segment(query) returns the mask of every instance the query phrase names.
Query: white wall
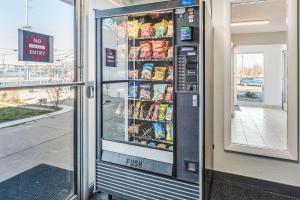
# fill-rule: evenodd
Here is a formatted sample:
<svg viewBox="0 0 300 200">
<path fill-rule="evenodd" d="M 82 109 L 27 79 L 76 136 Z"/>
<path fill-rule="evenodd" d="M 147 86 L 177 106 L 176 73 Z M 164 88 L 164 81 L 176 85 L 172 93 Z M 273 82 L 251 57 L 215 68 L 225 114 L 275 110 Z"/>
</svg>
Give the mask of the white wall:
<svg viewBox="0 0 300 200">
<path fill-rule="evenodd" d="M 236 34 L 232 34 L 232 41 L 234 44 L 235 45 L 256 45 L 275 44 L 283 44 L 287 43 L 287 33 L 285 32 L 271 32 L 269 33 L 262 33 Z"/>
<path fill-rule="evenodd" d="M 214 80 L 214 140 L 215 144 L 214 165 L 215 170 L 257 178 L 291 185 L 300 186 L 300 167 L 299 163 L 253 156 L 229 152 L 224 151 L 224 131 L 230 131 L 230 84 L 230 43 L 231 39 L 229 25 L 230 21 L 230 17 L 229 13 L 230 9 L 230 5 L 227 0 L 213 0 L 213 19 L 215 27 L 215 39 Z M 296 8 L 297 1 L 291 0 L 292 8 Z M 228 99 L 229 105 L 225 106 L 224 99 Z M 224 85 L 229 86 L 225 91 Z"/>
<path fill-rule="evenodd" d="M 282 49 L 284 45 L 249 45 L 245 46 L 240 46 L 236 52 L 237 53 L 264 53 L 264 106 L 271 106 L 280 107 L 282 104 L 282 95 L 283 83 L 282 76 L 283 78 L 282 70 L 283 64 L 282 53 Z"/>
</svg>

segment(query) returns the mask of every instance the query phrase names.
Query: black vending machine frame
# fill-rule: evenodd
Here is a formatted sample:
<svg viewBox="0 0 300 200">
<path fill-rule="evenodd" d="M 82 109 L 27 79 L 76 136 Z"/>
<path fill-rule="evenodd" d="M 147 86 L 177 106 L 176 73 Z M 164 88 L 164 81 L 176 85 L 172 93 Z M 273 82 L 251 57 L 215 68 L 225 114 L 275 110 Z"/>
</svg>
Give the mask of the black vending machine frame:
<svg viewBox="0 0 300 200">
<path fill-rule="evenodd" d="M 199 184 L 200 185 L 183 181 L 176 180 L 176 170 L 173 170 L 173 176 L 171 177 L 144 171 L 102 161 L 101 160 L 102 151 L 101 140 L 102 136 L 101 131 L 103 127 L 102 122 L 103 117 L 102 108 L 102 66 L 103 60 L 102 55 L 102 26 L 101 22 L 103 18 L 114 17 L 125 15 L 155 11 L 169 10 L 173 10 L 175 16 L 175 11 L 178 7 L 178 1 L 167 1 L 165 2 L 154 3 L 135 6 L 125 7 L 107 10 L 95 10 L 96 14 L 96 112 L 96 176 L 95 191 L 103 192 L 117 196 L 130 199 L 144 199 L 148 200 L 157 199 L 185 199 L 190 200 L 202 199 L 204 196 L 204 151 L 200 157 L 202 165 L 199 171 L 200 175 Z M 117 183 L 123 181 L 127 188 L 131 183 L 140 186 L 140 192 L 133 191 L 122 188 L 122 186 Z M 150 185 L 150 189 L 152 184 L 165 189 L 165 193 L 155 192 L 155 188 L 152 192 L 144 188 L 143 189 L 144 184 Z M 199 54 L 199 59 L 200 60 L 199 68 L 203 68 L 203 53 L 201 49 L 205 46 L 202 44 L 198 44 L 200 49 Z M 176 167 L 176 135 L 175 133 L 173 155 L 174 163 L 173 167 Z M 189 7 L 198 7 L 201 16 L 203 11 L 202 2 Z M 201 17 L 199 32 L 203 31 L 203 20 Z M 175 46 L 176 42 L 174 41 L 173 45 L 174 53 L 173 57 L 175 60 Z M 174 83 L 174 93 L 176 88 L 175 81 L 176 79 L 174 75 L 173 85 Z M 114 176 L 112 173 L 119 173 L 122 175 Z M 174 106 L 176 105 L 176 98 L 173 98 Z M 174 113 L 174 121 L 176 118 L 176 110 Z M 174 125 L 174 130 L 176 130 L 176 120 Z M 176 31 L 174 31 L 173 41 L 174 40 Z M 205 36 L 200 33 L 200 38 Z M 176 61 L 172 61 L 174 66 Z M 100 179 L 102 175 L 105 179 Z M 201 90 L 202 82 L 199 88 Z M 200 39 L 200 43 L 204 39 Z M 203 71 L 199 74 L 202 75 Z"/>
</svg>

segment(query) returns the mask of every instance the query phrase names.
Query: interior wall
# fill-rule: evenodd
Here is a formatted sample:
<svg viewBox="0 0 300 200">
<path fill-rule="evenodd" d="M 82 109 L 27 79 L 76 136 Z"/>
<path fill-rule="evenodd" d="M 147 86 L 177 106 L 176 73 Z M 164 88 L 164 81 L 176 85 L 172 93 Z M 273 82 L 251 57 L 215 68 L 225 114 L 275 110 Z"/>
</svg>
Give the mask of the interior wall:
<svg viewBox="0 0 300 200">
<path fill-rule="evenodd" d="M 269 33 L 258 33 L 238 34 L 232 34 L 232 41 L 234 44 L 235 45 L 257 45 L 276 44 L 285 44 L 287 41 L 287 33 L 285 32 L 271 32 Z"/>
<path fill-rule="evenodd" d="M 249 45 L 245 46 L 240 46 L 236 52 L 237 53 L 264 53 L 264 102 L 263 102 L 265 106 L 278 107 L 282 107 L 282 95 L 283 83 L 282 76 L 283 78 L 282 70 L 283 64 L 282 49 L 284 45 Z"/>
<path fill-rule="evenodd" d="M 230 132 L 230 113 L 231 91 L 230 84 L 231 86 L 230 56 L 231 58 L 230 47 L 231 36 L 230 29 L 230 3 L 226 0 L 213 0 L 213 19 L 215 27 L 214 60 L 214 142 L 215 146 L 214 159 L 214 170 L 235 174 L 262 179 L 296 186 L 300 186 L 300 167 L 299 162 L 293 162 L 243 154 L 229 152 L 224 150 L 224 134 Z M 297 1 L 291 0 L 289 8 L 293 9 L 297 7 Z M 294 19 L 296 19 L 297 13 L 293 12 Z"/>
</svg>

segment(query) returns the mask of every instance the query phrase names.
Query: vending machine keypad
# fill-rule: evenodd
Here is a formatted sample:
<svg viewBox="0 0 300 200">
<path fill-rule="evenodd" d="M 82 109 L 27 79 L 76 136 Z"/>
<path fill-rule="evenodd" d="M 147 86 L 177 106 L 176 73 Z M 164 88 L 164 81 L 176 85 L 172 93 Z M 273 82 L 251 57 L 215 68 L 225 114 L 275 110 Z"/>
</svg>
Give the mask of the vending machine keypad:
<svg viewBox="0 0 300 200">
<path fill-rule="evenodd" d="M 182 46 L 178 47 L 176 53 L 177 51 L 176 76 L 176 84 L 177 82 L 176 88 L 178 92 L 182 91 L 183 92 L 191 92 L 193 93 L 198 92 L 198 47 L 196 46 L 188 46 L 180 47 Z"/>
</svg>

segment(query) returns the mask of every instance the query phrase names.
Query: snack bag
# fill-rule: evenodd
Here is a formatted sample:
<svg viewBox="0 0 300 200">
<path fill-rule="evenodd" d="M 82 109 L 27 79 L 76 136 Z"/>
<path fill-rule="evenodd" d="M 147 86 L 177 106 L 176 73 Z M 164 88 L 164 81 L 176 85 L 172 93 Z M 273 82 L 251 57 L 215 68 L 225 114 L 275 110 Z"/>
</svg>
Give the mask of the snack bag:
<svg viewBox="0 0 300 200">
<path fill-rule="evenodd" d="M 160 122 L 153 122 L 153 124 L 155 135 L 155 139 L 162 140 L 164 140 L 166 136 L 164 124 Z"/>
<path fill-rule="evenodd" d="M 173 36 L 174 34 L 174 32 L 173 21 L 169 21 L 168 23 L 168 27 L 167 36 Z"/>
<path fill-rule="evenodd" d="M 168 106 L 168 104 L 160 104 L 159 109 L 159 119 L 160 121 L 164 121 L 166 118 L 166 113 Z"/>
<path fill-rule="evenodd" d="M 154 27 L 150 24 L 152 23 L 145 23 L 141 25 L 141 37 L 144 38 L 151 37 L 153 35 L 154 29 Z"/>
<path fill-rule="evenodd" d="M 169 47 L 168 50 L 167 58 L 171 59 L 172 57 L 173 59 L 173 47 Z"/>
<path fill-rule="evenodd" d="M 135 21 L 128 21 L 128 37 L 131 38 L 138 38 L 139 36 L 141 24 L 138 20 L 133 20 Z"/>
<path fill-rule="evenodd" d="M 130 50 L 129 55 L 129 59 L 138 59 L 139 57 L 140 51 L 140 47 L 131 47 Z"/>
<path fill-rule="evenodd" d="M 141 139 L 140 144 L 145 145 L 147 145 L 147 141 L 146 140 L 142 140 Z"/>
<path fill-rule="evenodd" d="M 139 88 L 138 83 L 134 82 L 130 82 L 129 85 L 129 92 L 128 96 L 129 98 L 133 98 L 134 99 L 138 97 L 138 86 Z"/>
<path fill-rule="evenodd" d="M 151 103 L 150 109 L 149 107 L 148 113 L 146 117 L 147 120 L 150 120 L 152 116 L 152 114 L 157 103 L 153 103 L 152 105 Z"/>
<path fill-rule="evenodd" d="M 140 137 L 144 139 L 153 139 L 155 138 L 154 129 L 152 125 L 152 123 L 147 123 L 140 131 Z"/>
<path fill-rule="evenodd" d="M 154 71 L 154 75 L 152 79 L 153 80 L 164 80 L 166 72 L 166 69 L 168 68 L 164 67 L 155 67 Z"/>
<path fill-rule="evenodd" d="M 173 132 L 173 124 L 172 123 L 168 123 L 167 125 L 166 123 L 166 140 L 172 142 L 173 142 L 174 135 Z"/>
<path fill-rule="evenodd" d="M 145 63 L 143 67 L 141 78 L 141 79 L 150 80 L 151 80 L 152 76 L 152 73 L 154 65 L 153 63 Z"/>
<path fill-rule="evenodd" d="M 167 81 L 172 81 L 174 76 L 174 70 L 173 66 L 169 66 L 168 69 L 166 80 Z"/>
<path fill-rule="evenodd" d="M 139 70 L 129 70 L 128 74 L 128 78 L 131 79 L 138 79 L 139 77 Z"/>
<path fill-rule="evenodd" d="M 141 84 L 140 87 L 140 99 L 145 99 L 150 100 L 151 98 L 151 84 Z"/>
<path fill-rule="evenodd" d="M 124 39 L 126 37 L 127 31 L 127 23 L 128 22 L 124 21 L 117 24 L 117 35 L 119 39 Z"/>
<path fill-rule="evenodd" d="M 165 96 L 165 100 L 168 101 L 172 101 L 173 99 L 173 86 L 169 85 L 167 88 L 167 91 Z"/>
<path fill-rule="evenodd" d="M 157 84 L 153 85 L 153 94 L 154 92 L 152 100 L 164 100 L 164 96 L 166 89 L 167 85 L 165 84 Z"/>
<path fill-rule="evenodd" d="M 142 124 L 134 124 L 130 126 L 129 125 L 128 132 L 130 136 L 134 136 L 138 135 L 141 125 Z"/>
<path fill-rule="evenodd" d="M 153 42 L 152 40 L 153 52 L 152 58 L 157 59 L 161 59 L 166 58 L 166 52 L 168 49 L 168 41 L 162 40 L 154 40 Z"/>
<path fill-rule="evenodd" d="M 153 142 L 150 142 L 150 144 L 149 142 L 147 146 L 153 148 L 157 147 L 155 146 L 157 145 Z"/>
<path fill-rule="evenodd" d="M 148 41 L 142 41 L 140 44 L 140 56 L 138 56 L 142 59 L 150 59 L 152 56 L 152 43 Z"/>
<path fill-rule="evenodd" d="M 170 121 L 172 120 L 173 114 L 173 106 L 172 105 L 167 108 L 165 120 Z"/>
<path fill-rule="evenodd" d="M 160 108 L 159 104 L 156 104 L 153 111 L 151 120 L 153 121 L 157 121 L 159 116 L 159 108 Z"/>
<path fill-rule="evenodd" d="M 133 116 L 134 108 L 134 103 L 129 103 L 129 104 L 128 108 L 129 106 L 128 110 L 128 116 L 131 117 Z"/>
<path fill-rule="evenodd" d="M 162 148 L 163 149 L 167 148 L 167 145 L 162 143 L 159 143 L 159 145 L 158 143 L 156 147 L 158 148 Z"/>
<path fill-rule="evenodd" d="M 136 119 L 138 118 L 141 105 L 141 101 L 136 101 L 134 109 L 133 118 Z"/>
<path fill-rule="evenodd" d="M 173 145 L 171 145 L 167 148 L 171 151 L 173 151 Z"/>
<path fill-rule="evenodd" d="M 155 31 L 155 36 L 157 37 L 161 37 L 166 35 L 168 27 L 168 22 L 165 20 L 161 21 L 163 22 L 157 23 L 154 25 Z"/>
</svg>

